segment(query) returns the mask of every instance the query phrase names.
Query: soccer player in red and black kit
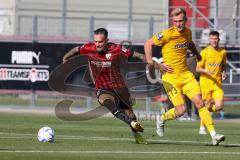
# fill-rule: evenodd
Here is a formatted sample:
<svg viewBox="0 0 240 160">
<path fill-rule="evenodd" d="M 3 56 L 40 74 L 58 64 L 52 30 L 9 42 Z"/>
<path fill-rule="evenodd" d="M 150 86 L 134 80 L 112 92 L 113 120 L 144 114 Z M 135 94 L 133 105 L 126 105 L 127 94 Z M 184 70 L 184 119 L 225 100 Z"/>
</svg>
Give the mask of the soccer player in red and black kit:
<svg viewBox="0 0 240 160">
<path fill-rule="evenodd" d="M 121 74 L 120 69 L 121 62 L 123 58 L 129 59 L 131 57 L 135 57 L 145 61 L 145 57 L 144 55 L 127 48 L 122 47 L 124 46 L 108 42 L 108 31 L 104 28 L 100 28 L 94 31 L 94 43 L 87 43 L 80 47 L 76 47 L 72 49 L 64 55 L 63 59 L 63 63 L 69 61 L 72 57 L 80 54 L 88 56 L 88 60 L 89 68 L 93 82 L 95 83 L 95 89 L 96 87 L 98 101 L 101 105 L 106 107 L 114 116 L 127 124 L 131 127 L 134 136 L 136 140 L 136 143 L 147 144 L 147 141 L 143 138 L 139 132 L 143 132 L 143 128 L 137 120 L 136 115 L 134 114 L 132 106 L 134 105 L 134 101 L 130 94 Z"/>
</svg>

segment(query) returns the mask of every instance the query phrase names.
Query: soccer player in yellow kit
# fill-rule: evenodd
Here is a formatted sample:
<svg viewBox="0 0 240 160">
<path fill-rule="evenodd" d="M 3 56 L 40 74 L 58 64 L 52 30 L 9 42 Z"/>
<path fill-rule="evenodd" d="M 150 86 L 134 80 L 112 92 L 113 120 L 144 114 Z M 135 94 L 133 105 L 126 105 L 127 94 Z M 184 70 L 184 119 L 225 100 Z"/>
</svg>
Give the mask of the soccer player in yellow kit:
<svg viewBox="0 0 240 160">
<path fill-rule="evenodd" d="M 172 120 L 183 115 L 186 111 L 186 107 L 184 102 L 183 93 L 190 98 L 197 108 L 200 116 L 204 124 L 208 130 L 212 138 L 212 144 L 217 145 L 225 139 L 225 135 L 218 134 L 216 133 L 211 115 L 204 103 L 202 99 L 201 94 L 200 88 L 193 74 L 189 70 L 187 66 L 186 61 L 187 49 L 189 49 L 196 55 L 198 60 L 201 60 L 201 57 L 195 46 L 192 40 L 191 30 L 185 27 L 187 21 L 186 12 L 183 8 L 176 8 L 171 11 L 173 27 L 167 29 L 162 32 L 155 35 L 150 39 L 147 40 L 144 45 L 144 48 L 148 65 L 150 71 L 155 67 L 159 68 L 163 74 L 162 78 L 164 87 L 174 107 L 163 114 L 157 122 L 157 132 L 159 136 L 163 136 L 164 128 L 166 121 Z M 160 64 L 154 64 L 152 58 L 152 45 L 157 45 L 162 46 L 162 54 L 164 63 Z"/>
<path fill-rule="evenodd" d="M 216 112 L 222 110 L 224 93 L 222 87 L 222 80 L 226 79 L 226 73 L 225 69 L 226 63 L 226 50 L 222 48 L 219 47 L 219 43 L 220 39 L 219 36 L 219 32 L 215 31 L 211 31 L 209 35 L 209 46 L 208 46 L 201 51 L 202 60 L 201 61 L 197 63 L 196 71 L 200 73 L 201 74 L 200 79 L 200 86 L 202 94 L 202 97 L 205 103 L 205 104 L 210 112 Z M 204 123 L 201 121 L 200 125 L 199 134 L 206 134 Z M 214 103 L 211 102 L 214 101 Z"/>
</svg>

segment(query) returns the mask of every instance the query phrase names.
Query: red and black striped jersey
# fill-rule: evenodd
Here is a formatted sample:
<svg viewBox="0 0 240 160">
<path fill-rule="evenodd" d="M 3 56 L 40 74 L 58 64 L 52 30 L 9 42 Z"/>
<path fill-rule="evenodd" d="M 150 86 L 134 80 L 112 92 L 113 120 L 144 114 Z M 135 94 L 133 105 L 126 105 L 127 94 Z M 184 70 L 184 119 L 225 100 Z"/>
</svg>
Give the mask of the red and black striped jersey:
<svg viewBox="0 0 240 160">
<path fill-rule="evenodd" d="M 96 48 L 94 43 L 88 43 L 84 45 L 79 49 L 80 54 L 83 54 L 88 55 L 89 71 L 90 69 L 91 76 L 95 84 L 96 89 L 117 89 L 126 87 L 126 85 L 124 79 L 121 74 L 121 68 L 120 68 L 123 59 L 129 59 L 132 55 L 133 54 L 130 49 L 123 50 L 121 45 L 118 45 L 113 43 L 109 43 L 106 48 L 107 48 L 106 51 L 101 52 L 101 53 L 97 52 Z"/>
</svg>

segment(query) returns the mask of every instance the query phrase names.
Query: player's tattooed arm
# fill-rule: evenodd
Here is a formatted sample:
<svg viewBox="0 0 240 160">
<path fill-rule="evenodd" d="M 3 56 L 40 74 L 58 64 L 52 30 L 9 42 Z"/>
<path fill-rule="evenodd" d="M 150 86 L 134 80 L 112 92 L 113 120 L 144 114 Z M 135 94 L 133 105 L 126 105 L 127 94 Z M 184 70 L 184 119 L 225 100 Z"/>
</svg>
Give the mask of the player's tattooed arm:
<svg viewBox="0 0 240 160">
<path fill-rule="evenodd" d="M 70 60 L 70 59 L 78 54 L 79 54 L 79 47 L 75 47 L 69 51 L 64 55 L 63 59 L 63 63 L 65 63 Z"/>
<path fill-rule="evenodd" d="M 137 58 L 142 61 L 145 62 L 146 62 L 146 58 L 144 54 L 142 53 L 136 52 L 138 51 L 133 51 L 133 55 L 132 56 L 133 58 Z"/>
</svg>

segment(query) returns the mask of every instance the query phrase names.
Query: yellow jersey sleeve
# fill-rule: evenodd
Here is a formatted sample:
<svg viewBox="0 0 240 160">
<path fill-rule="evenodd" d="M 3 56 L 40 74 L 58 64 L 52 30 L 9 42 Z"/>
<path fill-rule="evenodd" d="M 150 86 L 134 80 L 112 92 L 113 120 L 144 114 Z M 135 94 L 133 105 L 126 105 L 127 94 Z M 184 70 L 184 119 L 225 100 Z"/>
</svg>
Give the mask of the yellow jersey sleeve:
<svg viewBox="0 0 240 160">
<path fill-rule="evenodd" d="M 197 65 L 198 66 L 205 68 L 206 58 L 205 50 L 202 50 L 200 53 L 202 57 L 201 61 L 198 62 Z"/>
<path fill-rule="evenodd" d="M 192 37 L 191 30 L 187 28 L 182 32 L 179 32 L 176 27 L 172 27 L 167 29 L 162 32 L 158 33 L 152 37 L 152 38 L 154 45 L 162 46 L 162 54 L 164 61 L 164 63 L 170 66 L 174 69 L 174 73 L 180 73 L 186 71 L 188 71 L 188 69 L 186 61 L 187 50 L 190 42 L 192 42 Z"/>
<path fill-rule="evenodd" d="M 168 42 L 169 40 L 169 34 L 165 31 L 161 32 L 160 32 L 156 34 L 152 37 L 152 39 L 154 43 L 154 45 L 156 45 L 160 46 Z"/>
</svg>

